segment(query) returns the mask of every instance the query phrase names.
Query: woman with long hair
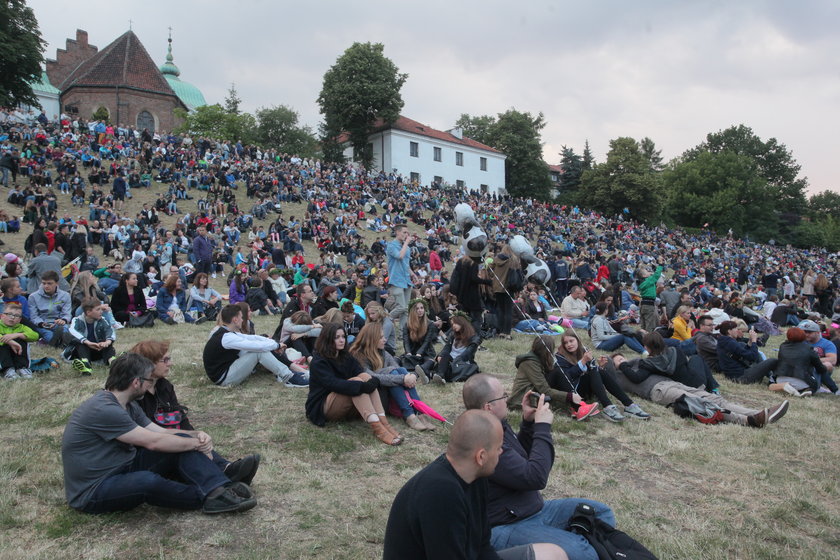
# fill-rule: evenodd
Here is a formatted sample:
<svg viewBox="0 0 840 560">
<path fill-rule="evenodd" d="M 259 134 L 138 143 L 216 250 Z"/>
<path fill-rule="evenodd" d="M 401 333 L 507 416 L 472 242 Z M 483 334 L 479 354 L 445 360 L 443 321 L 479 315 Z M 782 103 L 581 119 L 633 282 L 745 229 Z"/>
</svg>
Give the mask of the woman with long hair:
<svg viewBox="0 0 840 560">
<path fill-rule="evenodd" d="M 346 336 L 341 324 L 328 323 L 323 326 L 315 345 L 315 356 L 310 366 L 309 392 L 305 406 L 306 416 L 315 425 L 324 426 L 327 421 L 339 421 L 355 416 L 361 416 L 367 422 L 378 439 L 388 445 L 399 445 L 402 441 L 402 437 L 387 421 L 378 390 L 379 380 L 370 375 L 346 349 Z"/>
<path fill-rule="evenodd" d="M 209 278 L 206 273 L 202 272 L 196 274 L 193 280 L 193 285 L 190 289 L 189 296 L 191 302 L 190 307 L 196 310 L 210 319 L 214 319 L 217 314 L 221 309 L 222 305 L 222 297 L 219 293 L 209 286 Z"/>
<path fill-rule="evenodd" d="M 352 346 L 350 353 L 368 373 L 379 380 L 382 395 L 386 395 L 395 401 L 407 425 L 417 431 L 433 430 L 435 427 L 425 415 L 416 413 L 408 399 L 421 400 L 416 390 L 417 375 L 400 366 L 394 356 L 385 349 L 386 340 L 379 323 L 369 323 L 362 328 Z"/>
<path fill-rule="evenodd" d="M 529 391 L 543 394 L 550 398 L 550 405 L 553 410 L 567 410 L 576 420 L 582 420 L 598 412 L 598 403 L 588 404 L 584 402 L 579 394 L 573 391 L 562 391 L 551 386 L 548 379 L 555 367 L 555 346 L 554 337 L 550 335 L 540 335 L 533 338 L 530 352 L 517 356 L 515 362 L 517 370 L 513 383 L 512 393 L 508 400 L 508 406 L 513 409 L 521 407 L 522 398 Z"/>
<path fill-rule="evenodd" d="M 402 337 L 404 353 L 401 357 L 401 362 L 404 367 L 414 370 L 424 384 L 428 382 L 434 368 L 436 354 L 434 345 L 438 337 L 438 329 L 435 323 L 427 317 L 426 300 L 416 299 L 409 303 L 408 316 Z"/>
<path fill-rule="evenodd" d="M 463 313 L 453 315 L 450 319 L 451 329 L 446 343 L 436 358 L 437 365 L 431 381 L 442 384 L 448 381 L 462 382 L 472 375 L 480 371 L 475 361 L 475 355 L 481 340 L 476 333 L 471 322 Z"/>
<path fill-rule="evenodd" d="M 73 314 L 77 315 L 81 314 L 81 304 L 84 299 L 89 298 L 93 298 L 97 300 L 102 304 L 103 314 L 103 318 L 115 329 L 124 328 L 115 318 L 108 302 L 108 297 L 100 287 L 96 278 L 91 271 L 81 271 L 74 279 L 70 289 Z"/>
<path fill-rule="evenodd" d="M 321 326 L 314 324 L 312 317 L 305 311 L 297 311 L 283 321 L 278 342 L 294 349 L 301 353 L 301 355 L 307 358 L 311 358 L 315 342 L 321 331 Z"/>
<path fill-rule="evenodd" d="M 232 304 L 242 302 L 244 302 L 246 297 L 248 280 L 247 275 L 244 268 L 238 267 L 231 275 L 231 279 L 229 289 L 229 303 Z"/>
<path fill-rule="evenodd" d="M 369 324 L 374 323 L 379 324 L 386 339 L 386 350 L 392 355 L 396 353 L 396 336 L 394 324 L 384 307 L 379 303 L 375 301 L 369 301 L 365 307 L 366 323 Z"/>
<path fill-rule="evenodd" d="M 446 308 L 442 298 L 438 294 L 438 288 L 433 284 L 429 283 L 422 286 L 420 290 L 420 297 L 426 300 L 427 304 L 426 313 L 435 325 L 438 331 L 442 329 L 445 323 L 447 323 L 451 314 Z"/>
<path fill-rule="evenodd" d="M 617 397 L 624 407 L 624 414 L 644 419 L 651 417 L 629 398 L 617 383 L 613 361 L 603 355 L 596 364 L 590 351 L 584 348 L 580 340 L 572 330 L 567 330 L 561 336 L 556 356 L 557 366 L 552 372 L 550 382 L 551 386 L 562 391 L 573 391 L 579 393 L 583 399 L 597 399 L 606 417 L 612 422 L 622 422 L 625 418 L 611 401 L 607 393 Z"/>
<path fill-rule="evenodd" d="M 180 322 L 194 323 L 197 322 L 188 312 L 187 305 L 187 298 L 186 293 L 182 286 L 179 274 L 170 274 L 165 280 L 163 285 L 159 290 L 157 296 L 156 310 L 159 318 L 164 322 L 168 324 L 174 324 Z M 198 320 L 201 322 L 206 321 L 206 317 L 202 317 Z"/>
<path fill-rule="evenodd" d="M 7 262 L 5 266 L 5 277 L 10 278 L 17 278 L 22 292 L 26 293 L 27 283 L 27 278 L 23 273 L 23 267 L 19 259 L 14 262 Z"/>
<path fill-rule="evenodd" d="M 822 315 L 830 317 L 832 313 L 830 306 L 831 288 L 831 284 L 825 274 L 819 273 L 814 282 L 814 290 L 817 301 L 816 308 Z"/>
<path fill-rule="evenodd" d="M 122 323 L 127 327 L 130 326 L 130 318 L 133 317 L 139 318 L 145 316 L 148 312 L 144 295 L 138 284 L 137 274 L 133 273 L 125 273 L 122 276 L 117 287 L 111 296 L 111 308 L 116 320 Z"/>
<path fill-rule="evenodd" d="M 768 386 L 772 390 L 782 390 L 792 395 L 802 397 L 816 394 L 820 388 L 822 377 L 827 371 L 819 356 L 811 345 L 806 342 L 806 332 L 799 327 L 792 327 L 786 331 L 786 341 L 781 344 L 778 354 L 778 361 L 774 371 L 776 382 Z"/>
<path fill-rule="evenodd" d="M 499 251 L 495 253 L 490 266 L 492 285 L 492 291 L 495 299 L 499 329 L 499 336 L 504 339 L 511 340 L 511 331 L 513 324 L 513 299 L 516 293 L 510 293 L 506 286 L 509 272 L 520 267 L 520 261 L 512 252 L 508 244 L 504 244 Z"/>
</svg>

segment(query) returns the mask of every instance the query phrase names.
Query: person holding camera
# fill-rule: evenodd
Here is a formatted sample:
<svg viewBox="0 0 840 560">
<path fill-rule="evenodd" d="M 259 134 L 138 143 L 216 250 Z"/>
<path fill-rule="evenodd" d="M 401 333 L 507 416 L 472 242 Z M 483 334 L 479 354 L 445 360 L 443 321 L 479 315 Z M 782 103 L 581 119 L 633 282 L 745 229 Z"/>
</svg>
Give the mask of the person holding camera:
<svg viewBox="0 0 840 560">
<path fill-rule="evenodd" d="M 758 334 L 752 327 L 748 332 L 749 342 L 745 343 L 737 340 L 743 336 L 742 330 L 735 321 L 724 321 L 718 327 L 720 334 L 717 341 L 717 348 L 718 362 L 721 370 L 728 379 L 742 384 L 757 383 L 770 376 L 777 365 L 778 360 L 774 358 L 766 359 L 760 353 L 757 346 Z"/>
<path fill-rule="evenodd" d="M 410 266 L 410 259 L 411 253 L 410 244 L 416 240 L 416 236 L 410 236 L 406 225 L 401 224 L 394 227 L 395 239 L 386 245 L 386 251 L 388 271 L 389 293 L 394 299 L 395 305 L 391 312 L 390 316 L 395 325 L 399 324 L 399 333 L 403 332 L 407 319 L 408 306 L 412 293 L 412 285 L 418 281 Z"/>
<path fill-rule="evenodd" d="M 594 509 L 596 517 L 611 525 L 615 526 L 615 516 L 607 505 L 593 500 L 572 498 L 545 501 L 539 493 L 547 484 L 555 455 L 551 431 L 553 414 L 543 395 L 529 391 L 522 397 L 522 421 L 518 435 L 507 421 L 509 396 L 504 390 L 499 379 L 487 374 L 475 374 L 464 384 L 463 398 L 466 409 L 488 411 L 501 421 L 503 429 L 502 453 L 494 473 L 490 475 L 487 502 L 487 513 L 491 527 L 491 544 L 496 551 L 516 546 L 534 543 L 552 543 L 562 548 L 570 560 L 598 560 L 597 553 L 583 536 L 567 531 L 568 522 L 580 503 L 586 503 Z"/>
</svg>

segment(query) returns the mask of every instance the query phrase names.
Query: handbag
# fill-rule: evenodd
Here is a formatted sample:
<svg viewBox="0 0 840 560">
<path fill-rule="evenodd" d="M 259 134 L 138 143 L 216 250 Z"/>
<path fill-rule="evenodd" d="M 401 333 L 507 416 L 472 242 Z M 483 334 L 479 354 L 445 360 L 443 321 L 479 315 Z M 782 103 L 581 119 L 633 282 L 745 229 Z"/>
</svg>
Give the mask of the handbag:
<svg viewBox="0 0 840 560">
<path fill-rule="evenodd" d="M 451 381 L 456 382 L 461 382 L 465 381 L 474 374 L 478 373 L 479 369 L 478 365 L 473 362 L 458 361 L 451 363 L 450 367 L 452 372 L 452 377 Z"/>
<path fill-rule="evenodd" d="M 128 325 L 126 326 L 133 328 L 150 328 L 154 326 L 154 317 L 151 313 L 147 313 L 139 316 L 131 315 L 129 318 Z"/>
<path fill-rule="evenodd" d="M 403 354 L 399 359 L 401 366 L 405 368 L 410 371 L 412 371 L 419 365 L 423 363 L 424 359 L 423 357 L 419 357 L 413 354 Z"/>
</svg>

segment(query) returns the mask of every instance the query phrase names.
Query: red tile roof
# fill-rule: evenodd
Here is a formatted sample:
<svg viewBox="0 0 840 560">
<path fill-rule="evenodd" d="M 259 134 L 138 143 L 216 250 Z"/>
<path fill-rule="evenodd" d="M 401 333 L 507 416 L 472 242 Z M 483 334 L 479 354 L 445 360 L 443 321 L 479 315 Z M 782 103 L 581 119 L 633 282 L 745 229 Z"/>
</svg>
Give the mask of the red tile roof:
<svg viewBox="0 0 840 560">
<path fill-rule="evenodd" d="M 554 165 L 548 164 L 549 171 L 552 172 L 563 173 L 563 169 L 562 166 L 558 165 Z"/>
<path fill-rule="evenodd" d="M 375 133 L 390 129 L 395 129 L 427 137 L 434 139 L 467 146 L 473 148 L 495 153 L 502 154 L 500 151 L 472 139 L 465 137 L 459 138 L 448 132 L 437 130 L 401 115 L 394 123 L 388 124 L 380 119 L 377 120 L 373 128 Z M 343 143 L 349 141 L 349 134 L 343 133 L 336 138 L 339 143 Z"/>
<path fill-rule="evenodd" d="M 102 50 L 79 65 L 60 85 L 62 92 L 72 87 L 96 86 L 129 87 L 161 94 L 177 97 L 140 41 L 132 31 L 127 31 Z"/>
</svg>

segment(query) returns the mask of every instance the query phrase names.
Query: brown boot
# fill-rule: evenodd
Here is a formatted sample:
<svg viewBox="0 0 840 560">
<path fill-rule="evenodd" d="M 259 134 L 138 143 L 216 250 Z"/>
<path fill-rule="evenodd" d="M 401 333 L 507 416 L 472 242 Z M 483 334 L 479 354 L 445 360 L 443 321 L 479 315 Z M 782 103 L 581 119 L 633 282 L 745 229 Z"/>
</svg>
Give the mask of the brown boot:
<svg viewBox="0 0 840 560">
<path fill-rule="evenodd" d="M 433 430 L 437 429 L 435 424 L 429 416 L 425 415 L 419 415 L 420 421 L 425 425 L 427 430 Z"/>
<path fill-rule="evenodd" d="M 401 442 L 401 438 L 395 438 L 391 432 L 386 428 L 382 422 L 378 421 L 369 423 L 376 437 L 385 444 L 393 446 L 399 445 Z"/>
<path fill-rule="evenodd" d="M 405 420 L 406 424 L 412 429 L 419 431 L 424 431 L 428 429 L 425 423 L 419 418 L 417 414 L 409 415 Z"/>
<path fill-rule="evenodd" d="M 397 431 L 388 421 L 385 416 L 379 416 L 380 422 L 382 423 L 386 430 L 388 430 L 398 442 L 401 442 L 403 438 Z"/>
</svg>

